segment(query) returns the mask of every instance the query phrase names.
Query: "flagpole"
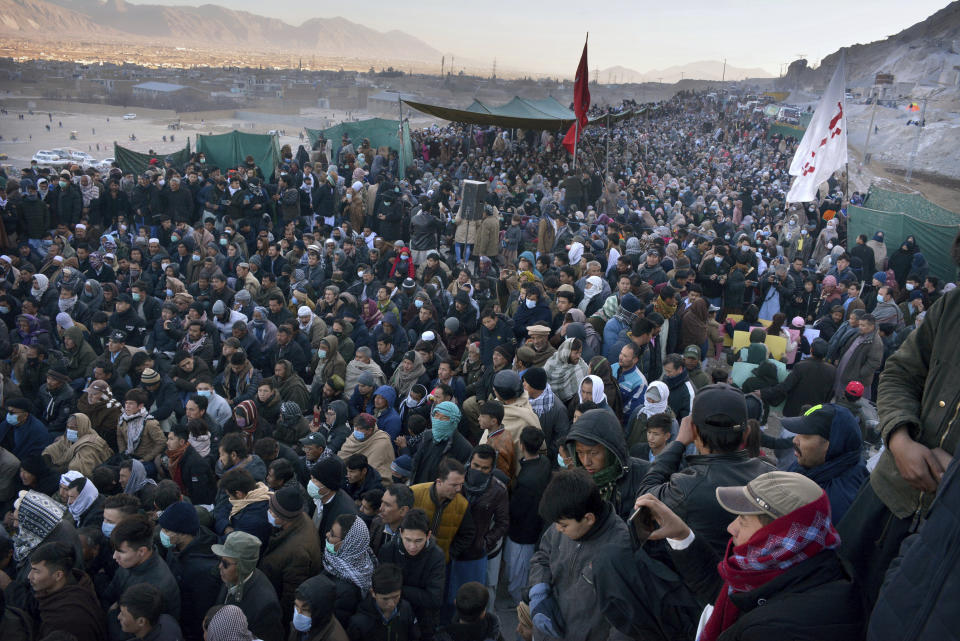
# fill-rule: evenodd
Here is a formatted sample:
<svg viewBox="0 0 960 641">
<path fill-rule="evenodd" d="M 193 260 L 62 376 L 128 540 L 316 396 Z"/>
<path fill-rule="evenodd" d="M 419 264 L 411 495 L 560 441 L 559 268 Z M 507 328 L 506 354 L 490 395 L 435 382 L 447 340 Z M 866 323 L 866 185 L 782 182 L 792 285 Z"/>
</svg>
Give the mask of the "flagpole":
<svg viewBox="0 0 960 641">
<path fill-rule="evenodd" d="M 577 165 L 577 158 L 579 135 L 579 121 L 577 118 L 575 121 L 575 133 L 576 131 L 574 144 L 573 163 L 573 169 L 576 169 Z"/>
</svg>

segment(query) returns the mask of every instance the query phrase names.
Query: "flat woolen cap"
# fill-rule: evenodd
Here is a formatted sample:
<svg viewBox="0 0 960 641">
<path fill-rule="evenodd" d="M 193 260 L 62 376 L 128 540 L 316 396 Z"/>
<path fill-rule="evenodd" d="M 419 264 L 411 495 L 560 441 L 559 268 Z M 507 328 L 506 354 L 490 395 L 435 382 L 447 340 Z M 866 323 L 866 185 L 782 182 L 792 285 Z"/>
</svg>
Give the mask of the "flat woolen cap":
<svg viewBox="0 0 960 641">
<path fill-rule="evenodd" d="M 193 535 L 198 533 L 200 526 L 195 506 L 185 501 L 180 501 L 169 506 L 164 510 L 157 521 L 158 526 L 171 532 Z"/>
<path fill-rule="evenodd" d="M 792 472 L 776 471 L 760 475 L 745 486 L 717 487 L 715 491 L 718 503 L 729 513 L 741 515 L 759 515 L 764 514 L 776 519 L 780 518 L 819 499 L 824 492 L 817 483 L 804 475 Z"/>
</svg>

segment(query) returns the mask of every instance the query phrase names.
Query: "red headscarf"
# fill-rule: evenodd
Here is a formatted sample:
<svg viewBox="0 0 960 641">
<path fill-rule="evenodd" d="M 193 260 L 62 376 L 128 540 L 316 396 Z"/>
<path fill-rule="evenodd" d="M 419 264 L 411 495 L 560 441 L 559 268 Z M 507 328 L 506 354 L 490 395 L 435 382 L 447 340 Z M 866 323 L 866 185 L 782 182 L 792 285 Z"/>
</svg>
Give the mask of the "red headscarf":
<svg viewBox="0 0 960 641">
<path fill-rule="evenodd" d="M 403 247 L 400 251 L 399 255 L 393 260 L 393 264 L 389 273 L 389 277 L 397 276 L 405 278 L 407 277 L 414 278 L 415 276 L 415 269 L 409 248 Z M 406 266 L 407 274 L 402 274 L 403 266 L 402 257 L 407 257 Z M 398 271 L 398 265 L 400 269 Z"/>
</svg>

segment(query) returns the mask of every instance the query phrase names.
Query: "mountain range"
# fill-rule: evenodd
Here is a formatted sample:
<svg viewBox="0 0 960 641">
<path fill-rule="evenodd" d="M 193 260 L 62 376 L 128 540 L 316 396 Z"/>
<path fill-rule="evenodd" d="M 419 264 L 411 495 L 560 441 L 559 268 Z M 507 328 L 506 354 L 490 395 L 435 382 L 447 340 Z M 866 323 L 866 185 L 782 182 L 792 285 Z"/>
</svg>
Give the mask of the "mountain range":
<svg viewBox="0 0 960 641">
<path fill-rule="evenodd" d="M 299 51 L 310 55 L 438 62 L 443 54 L 414 36 L 398 30 L 379 32 L 341 17 L 309 19 L 297 27 L 281 20 L 210 4 L 195 6 L 166 6 L 128 3 L 122 0 L 0 0 L 0 34 L 19 37 L 76 38 L 131 42 L 143 42 L 192 47 L 215 46 L 244 48 L 260 51 L 268 50 Z M 363 56 L 353 55 L 362 49 Z"/>
<path fill-rule="evenodd" d="M 614 82 L 622 84 L 627 83 L 660 82 L 671 84 L 685 79 L 712 80 L 719 81 L 724 78 L 728 80 L 741 80 L 745 78 L 768 78 L 774 75 L 766 70 L 759 68 L 740 68 L 727 64 L 725 70 L 723 61 L 698 61 L 680 65 L 641 72 L 621 66 L 617 66 L 599 70 L 598 76 L 601 83 Z"/>
</svg>

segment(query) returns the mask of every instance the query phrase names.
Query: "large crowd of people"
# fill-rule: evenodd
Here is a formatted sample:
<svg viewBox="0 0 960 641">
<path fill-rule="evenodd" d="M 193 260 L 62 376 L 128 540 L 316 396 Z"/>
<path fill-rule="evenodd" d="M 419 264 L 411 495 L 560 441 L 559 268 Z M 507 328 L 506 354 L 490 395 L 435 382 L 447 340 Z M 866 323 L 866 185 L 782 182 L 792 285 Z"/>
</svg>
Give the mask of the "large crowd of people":
<svg viewBox="0 0 960 641">
<path fill-rule="evenodd" d="M 146 171 L 26 168 L 0 178 L 0 403 L 6 416 L 0 427 L 0 635 L 5 641 L 242 640 L 488 640 L 945 638 L 909 635 L 903 622 L 919 612 L 953 634 L 957 495 L 952 483 L 957 403 L 953 333 L 960 307 L 954 284 L 933 276 L 914 236 L 888 253 L 882 228 L 871 237 L 848 237 L 845 208 L 864 199 L 832 177 L 814 203 L 786 204 L 795 140 L 768 135 L 768 122 L 712 95 L 683 92 L 639 115 L 585 130 L 576 164 L 560 143 L 564 133 L 447 125 L 414 132 L 414 159 L 349 138 L 282 150 L 279 166 L 216 167 L 196 153 L 184 167 L 158 156 Z M 501 625 L 495 606 L 516 608 L 517 627 Z M 483 182 L 475 197 L 463 181 Z"/>
</svg>

